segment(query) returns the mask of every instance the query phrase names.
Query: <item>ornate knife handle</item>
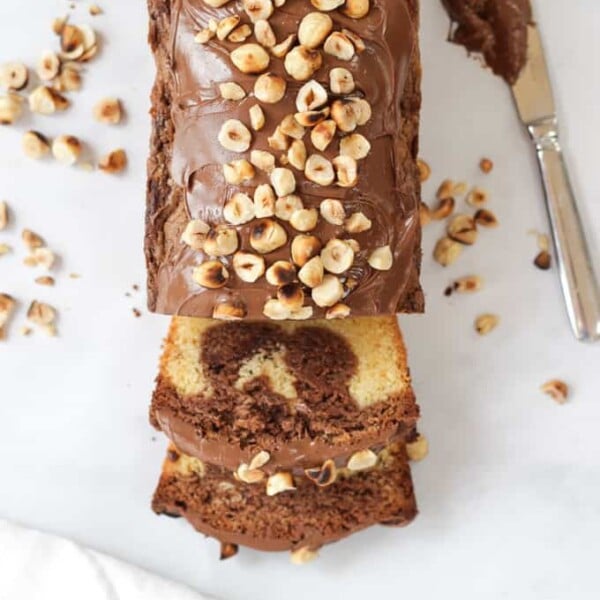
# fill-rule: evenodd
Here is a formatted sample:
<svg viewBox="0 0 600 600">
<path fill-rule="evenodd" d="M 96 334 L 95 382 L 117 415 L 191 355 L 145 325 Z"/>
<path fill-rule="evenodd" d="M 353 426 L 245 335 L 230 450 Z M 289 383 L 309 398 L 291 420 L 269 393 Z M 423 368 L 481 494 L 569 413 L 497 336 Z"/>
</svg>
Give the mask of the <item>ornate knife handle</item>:
<svg viewBox="0 0 600 600">
<path fill-rule="evenodd" d="M 573 331 L 579 341 L 596 341 L 600 339 L 600 290 L 594 271 L 591 257 L 560 144 L 556 118 L 550 118 L 528 125 L 529 132 L 535 143 L 544 186 L 546 205 L 550 220 L 563 294 L 567 305 L 567 310 Z"/>
</svg>

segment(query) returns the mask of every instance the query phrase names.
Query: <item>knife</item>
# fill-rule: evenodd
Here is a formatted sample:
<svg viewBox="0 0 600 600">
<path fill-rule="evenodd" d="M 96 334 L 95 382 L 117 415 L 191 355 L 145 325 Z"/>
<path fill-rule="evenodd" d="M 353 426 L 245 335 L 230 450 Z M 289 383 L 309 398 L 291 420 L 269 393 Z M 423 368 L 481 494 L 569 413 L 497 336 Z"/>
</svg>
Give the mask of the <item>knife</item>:
<svg viewBox="0 0 600 600">
<path fill-rule="evenodd" d="M 537 26 L 530 24 L 528 34 L 528 56 L 526 64 L 517 81 L 512 87 L 513 96 L 521 119 L 527 128 L 536 148 L 544 190 L 547 211 L 549 216 L 562 289 L 571 326 L 577 339 L 583 341 L 600 341 L 600 289 L 594 271 L 590 253 L 559 140 L 558 122 L 552 89 L 540 34 Z"/>
</svg>

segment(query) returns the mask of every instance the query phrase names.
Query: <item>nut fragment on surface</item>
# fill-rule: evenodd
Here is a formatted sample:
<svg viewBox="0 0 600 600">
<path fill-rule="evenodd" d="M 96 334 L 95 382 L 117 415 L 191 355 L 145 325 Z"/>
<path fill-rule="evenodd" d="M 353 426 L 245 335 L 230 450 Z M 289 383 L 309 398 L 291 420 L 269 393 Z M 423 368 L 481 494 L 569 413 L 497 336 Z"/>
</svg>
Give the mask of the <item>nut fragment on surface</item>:
<svg viewBox="0 0 600 600">
<path fill-rule="evenodd" d="M 345 15 L 355 19 L 359 19 L 364 17 L 368 14 L 370 7 L 370 0 L 346 0 L 345 4 L 342 11 Z"/>
<path fill-rule="evenodd" d="M 260 44 L 266 48 L 273 48 L 276 44 L 276 40 L 274 32 L 269 22 L 265 19 L 261 19 L 255 22 L 254 29 L 254 34 L 257 40 Z"/>
<path fill-rule="evenodd" d="M 6 202 L 2 200 L 0 203 L 0 231 L 6 228 L 9 222 L 9 217 L 8 206 Z"/>
<path fill-rule="evenodd" d="M 293 262 L 300 267 L 302 267 L 312 258 L 320 253 L 322 247 L 322 243 L 317 237 L 312 235 L 300 234 L 293 239 L 291 246 L 291 254 Z"/>
<path fill-rule="evenodd" d="M 271 173 L 270 180 L 277 196 L 281 197 L 293 194 L 296 188 L 296 181 L 294 173 L 289 169 L 280 167 L 274 169 Z"/>
<path fill-rule="evenodd" d="M 123 172 L 127 165 L 127 157 L 126 152 L 122 149 L 117 149 L 110 152 L 101 158 L 97 167 L 102 171 L 109 174 L 117 174 Z"/>
<path fill-rule="evenodd" d="M 296 35 L 292 33 L 287 36 L 283 41 L 270 48 L 271 53 L 276 57 L 281 59 L 286 55 L 292 46 L 296 39 Z"/>
<path fill-rule="evenodd" d="M 307 564 L 315 560 L 318 556 L 318 552 L 315 551 L 307 547 L 303 547 L 298 549 L 291 552 L 290 557 L 290 562 L 295 565 L 302 565 Z M 310 0 L 314 3 L 318 1 L 324 3 L 328 0 Z M 331 2 L 335 2 L 340 0 L 330 0 Z"/>
<path fill-rule="evenodd" d="M 223 264 L 218 261 L 212 260 L 205 262 L 194 268 L 192 275 L 194 281 L 201 286 L 210 289 L 217 289 L 226 285 L 229 278 L 229 273 Z"/>
<path fill-rule="evenodd" d="M 46 115 L 51 115 L 57 112 L 66 110 L 70 104 L 69 100 L 53 88 L 46 86 L 39 86 L 30 94 L 28 98 L 30 110 L 35 113 Z"/>
<path fill-rule="evenodd" d="M 196 250 L 202 250 L 203 248 L 206 237 L 210 230 L 210 226 L 202 220 L 198 219 L 194 219 L 189 221 L 181 236 L 181 241 Z"/>
<path fill-rule="evenodd" d="M 315 256 L 304 264 L 298 273 L 298 278 L 303 284 L 312 289 L 318 286 L 323 282 L 324 274 L 324 269 L 322 261 L 319 256 Z"/>
<path fill-rule="evenodd" d="M 269 451 L 261 450 L 257 454 L 253 456 L 249 463 L 249 469 L 253 470 L 255 469 L 259 469 L 266 465 L 271 458 Z"/>
<path fill-rule="evenodd" d="M 328 95 L 326 89 L 318 82 L 314 80 L 310 80 L 302 86 L 298 92 L 296 99 L 296 107 L 299 112 L 305 112 L 319 109 L 328 101 Z"/>
<path fill-rule="evenodd" d="M 361 471 L 369 469 L 373 467 L 377 464 L 378 458 L 376 453 L 369 449 L 362 450 L 355 453 L 351 456 L 347 464 L 347 468 L 351 471 Z"/>
<path fill-rule="evenodd" d="M 356 160 L 362 160 L 368 155 L 371 149 L 371 144 L 362 134 L 354 133 L 343 138 L 340 142 L 340 154 L 342 155 L 349 156 Z"/>
<path fill-rule="evenodd" d="M 0 341 L 6 339 L 6 329 L 10 319 L 14 311 L 16 306 L 16 302 L 13 297 L 9 296 L 8 294 L 0 293 Z"/>
<path fill-rule="evenodd" d="M 301 171 L 305 170 L 307 156 L 307 152 L 305 144 L 302 140 L 294 140 L 291 144 L 287 152 L 287 159 L 290 165 L 295 168 Z"/>
<path fill-rule="evenodd" d="M 434 209 L 430 209 L 429 213 L 432 220 L 442 220 L 448 217 L 453 213 L 456 203 L 454 197 L 448 197 L 440 200 L 438 206 Z"/>
<path fill-rule="evenodd" d="M 41 80 L 46 81 L 52 81 L 59 73 L 61 65 L 58 55 L 52 51 L 47 50 L 43 52 L 37 65 L 37 73 Z"/>
<path fill-rule="evenodd" d="M 332 69 L 329 74 L 329 86 L 332 93 L 337 94 L 349 94 L 353 92 L 355 88 L 355 82 L 352 73 L 346 68 L 337 67 Z"/>
<path fill-rule="evenodd" d="M 280 304 L 292 312 L 301 309 L 304 303 L 304 293 L 301 285 L 297 282 L 293 282 L 280 287 L 277 291 L 277 298 Z"/>
<path fill-rule="evenodd" d="M 237 252 L 233 258 L 233 267 L 236 274 L 242 281 L 249 283 L 254 283 L 265 273 L 265 262 L 263 257 L 247 252 Z"/>
<path fill-rule="evenodd" d="M 333 140 L 334 138 L 337 127 L 335 121 L 328 119 L 316 125 L 311 131 L 310 135 L 313 146 L 320 151 L 325 151 Z"/>
<path fill-rule="evenodd" d="M 499 223 L 497 218 L 494 213 L 487 209 L 479 209 L 474 216 L 474 220 L 476 224 L 483 227 L 490 228 L 497 227 Z"/>
<path fill-rule="evenodd" d="M 369 256 L 368 261 L 369 265 L 374 269 L 380 271 L 387 271 L 391 269 L 393 265 L 393 255 L 390 246 L 386 245 L 387 246 L 380 247 L 374 250 Z"/>
<path fill-rule="evenodd" d="M 54 139 L 52 146 L 52 152 L 55 159 L 62 164 L 69 166 L 74 165 L 80 157 L 82 150 L 82 144 L 77 137 L 70 135 L 61 135 Z"/>
<path fill-rule="evenodd" d="M 486 335 L 493 331 L 498 325 L 500 320 L 498 316 L 493 314 L 483 314 L 476 318 L 475 323 L 475 328 L 477 332 L 481 335 Z"/>
<path fill-rule="evenodd" d="M 294 79 L 298 81 L 307 81 L 322 65 L 323 58 L 319 51 L 310 49 L 303 46 L 296 46 L 285 56 L 284 65 L 286 72 Z"/>
<path fill-rule="evenodd" d="M 455 241 L 462 243 L 460 244 L 471 245 L 477 241 L 478 234 L 474 218 L 469 215 L 463 214 L 454 216 L 448 225 L 447 229 L 448 237 Z"/>
<path fill-rule="evenodd" d="M 304 16 L 299 25 L 298 32 L 298 39 L 301 45 L 311 49 L 319 47 L 325 40 L 333 28 L 333 22 L 330 16 L 321 12 L 310 12 Z"/>
<path fill-rule="evenodd" d="M 344 297 L 344 289 L 339 279 L 333 275 L 329 274 L 325 275 L 321 284 L 312 289 L 312 298 L 316 305 L 320 307 L 330 307 L 338 303 Z"/>
<path fill-rule="evenodd" d="M 468 194 L 466 198 L 466 202 L 473 207 L 478 208 L 486 204 L 488 200 L 489 195 L 484 189 L 476 187 L 471 190 Z"/>
<path fill-rule="evenodd" d="M 312 5 L 319 10 L 326 11 L 326 12 L 335 10 L 345 4 L 346 0 L 311 0 Z"/>
<path fill-rule="evenodd" d="M 233 185 L 238 185 L 254 178 L 255 174 L 255 170 L 253 165 L 245 159 L 240 159 L 223 164 L 223 172 L 226 182 Z"/>
<path fill-rule="evenodd" d="M 479 164 L 480 169 L 483 173 L 488 174 L 493 170 L 494 165 L 492 160 L 488 158 L 482 158 Z"/>
<path fill-rule="evenodd" d="M 340 274 L 348 270 L 352 265 L 354 261 L 355 255 L 354 251 L 350 245 L 344 240 L 334 238 L 329 240 L 321 252 L 321 259 L 324 267 L 329 273 Z"/>
<path fill-rule="evenodd" d="M 271 153 L 266 151 L 258 150 L 251 150 L 250 160 L 251 164 L 258 169 L 267 173 L 271 173 L 275 167 L 275 156 Z"/>
<path fill-rule="evenodd" d="M 29 79 L 29 75 L 27 67 L 23 63 L 17 62 L 11 62 L 0 65 L 0 87 L 14 91 L 19 91 L 23 89 L 27 86 Z"/>
<path fill-rule="evenodd" d="M 243 42 L 252 35 L 252 28 L 247 24 L 242 24 L 234 29 L 229 35 L 227 39 L 233 43 L 239 43 Z"/>
<path fill-rule="evenodd" d="M 277 199 L 275 203 L 275 216 L 284 221 L 289 221 L 294 212 L 303 209 L 303 204 L 301 198 L 296 195 L 287 195 Z"/>
<path fill-rule="evenodd" d="M 14 123 L 19 119 L 23 112 L 22 105 L 22 101 L 21 97 L 13 93 L 8 93 L 10 94 L 0 96 L 0 125 L 10 125 Z"/>
<path fill-rule="evenodd" d="M 257 104 L 252 106 L 249 110 L 249 114 L 251 126 L 255 131 L 259 131 L 264 127 L 265 123 L 265 116 L 261 106 Z"/>
<path fill-rule="evenodd" d="M 554 399 L 557 403 L 562 404 L 566 404 L 569 394 L 569 387 L 564 381 L 557 379 L 552 380 L 548 381 L 541 386 L 541 391 L 547 394 Z"/>
<path fill-rule="evenodd" d="M 55 285 L 55 281 L 53 277 L 49 276 L 42 276 L 38 277 L 34 280 L 36 284 L 46 286 L 53 286 Z"/>
<path fill-rule="evenodd" d="M 241 192 L 237 192 L 227 201 L 223 209 L 223 216 L 226 221 L 234 225 L 240 225 L 249 222 L 255 217 L 254 206 L 252 199 L 246 194 Z"/>
<path fill-rule="evenodd" d="M 321 215 L 328 223 L 339 226 L 343 225 L 346 215 L 344 206 L 342 202 L 336 199 L 324 199 L 320 205 L 320 211 Z"/>
<path fill-rule="evenodd" d="M 40 247 L 32 250 L 30 255 L 24 259 L 24 265 L 31 267 L 35 267 L 40 266 L 48 270 L 52 268 L 56 260 L 56 256 L 51 250 L 45 247 Z"/>
<path fill-rule="evenodd" d="M 445 236 L 438 241 L 434 249 L 434 259 L 442 266 L 446 267 L 456 262 L 462 252 L 462 245 L 459 243 Z"/>
<path fill-rule="evenodd" d="M 238 83 L 232 82 L 226 82 L 219 84 L 219 88 L 220 94 L 223 99 L 235 101 L 241 100 L 246 97 L 246 93 L 244 89 Z"/>
<path fill-rule="evenodd" d="M 419 434 L 417 438 L 414 442 L 407 443 L 406 448 L 407 453 L 409 460 L 416 462 L 423 460 L 427 456 L 429 451 L 429 447 L 427 438 L 423 435 Z"/>
<path fill-rule="evenodd" d="M 45 243 L 42 237 L 36 233 L 28 229 L 23 229 L 21 236 L 23 242 L 29 250 L 35 250 L 33 249 L 44 247 Z"/>
<path fill-rule="evenodd" d="M 325 315 L 326 319 L 331 320 L 340 319 L 344 319 L 350 316 L 351 312 L 350 307 L 342 303 L 338 303 L 332 307 L 327 310 Z"/>
<path fill-rule="evenodd" d="M 194 38 L 195 42 L 199 44 L 205 44 L 215 37 L 216 33 L 208 28 L 204 28 L 197 32 Z"/>
<path fill-rule="evenodd" d="M 297 231 L 306 232 L 313 230 L 317 226 L 319 213 L 316 208 L 303 208 L 296 211 L 290 216 L 290 223 Z"/>
<path fill-rule="evenodd" d="M 255 23 L 260 20 L 269 18 L 272 14 L 274 9 L 272 0 L 243 0 L 243 6 L 244 10 L 252 22 Z"/>
<path fill-rule="evenodd" d="M 304 173 L 307 179 L 321 186 L 327 186 L 332 184 L 335 179 L 335 174 L 333 166 L 331 162 L 323 156 L 314 154 L 307 159 Z"/>
<path fill-rule="evenodd" d="M 291 310 L 287 307 L 282 304 L 280 300 L 276 299 L 268 299 L 263 308 L 263 315 L 272 320 L 278 321 L 285 320 L 289 320 L 291 317 Z"/>
<path fill-rule="evenodd" d="M 334 158 L 332 162 L 336 173 L 336 184 L 341 187 L 347 188 L 356 186 L 358 178 L 358 168 L 356 160 L 350 156 L 347 155 L 343 156 L 341 155 Z"/>
<path fill-rule="evenodd" d="M 285 285 L 292 282 L 296 279 L 296 270 L 292 263 L 285 261 L 277 261 L 269 267 L 266 272 L 266 279 L 269 284 L 278 287 Z"/>
<path fill-rule="evenodd" d="M 48 304 L 34 300 L 30 305 L 27 314 L 27 319 L 33 323 L 40 326 L 45 326 L 52 325 L 56 318 L 56 310 Z"/>
<path fill-rule="evenodd" d="M 550 270 L 552 263 L 552 257 L 550 253 L 546 250 L 542 250 L 537 255 L 534 260 L 534 265 L 541 270 Z"/>
<path fill-rule="evenodd" d="M 215 33 L 218 39 L 222 41 L 226 39 L 229 34 L 239 25 L 241 19 L 239 15 L 230 15 L 218 21 Z"/>
<path fill-rule="evenodd" d="M 248 43 L 240 46 L 231 52 L 230 57 L 233 63 L 242 73 L 249 74 L 256 74 L 264 72 L 268 67 L 270 63 L 270 56 L 264 48 L 258 44 L 252 43 Z"/>
<path fill-rule="evenodd" d="M 417 159 L 417 164 L 419 172 L 420 181 L 423 183 L 429 179 L 431 175 L 431 169 L 428 163 L 423 160 L 424 159 Z"/>
<path fill-rule="evenodd" d="M 340 131 L 347 133 L 354 131 L 358 125 L 358 118 L 354 103 L 353 103 L 348 100 L 340 100 L 338 99 L 333 102 L 331 106 L 331 117 L 335 122 Z"/>
<path fill-rule="evenodd" d="M 355 56 L 355 49 L 354 45 L 346 35 L 341 32 L 336 31 L 329 35 L 324 44 L 323 48 L 326 53 L 340 60 L 349 61 Z"/>
<path fill-rule="evenodd" d="M 448 296 L 455 292 L 462 293 L 473 293 L 479 291 L 483 288 L 483 281 L 481 277 L 474 275 L 473 275 L 460 278 L 454 281 L 445 291 L 445 295 Z"/>
<path fill-rule="evenodd" d="M 244 319 L 247 313 L 245 306 L 240 302 L 231 302 L 222 302 L 216 305 L 213 310 L 212 318 L 225 321 L 238 321 Z"/>
<path fill-rule="evenodd" d="M 284 97 L 287 86 L 285 79 L 273 73 L 266 73 L 259 76 L 256 81 L 254 87 L 254 94 L 256 98 L 262 102 L 269 104 L 273 104 L 279 102 Z"/>
<path fill-rule="evenodd" d="M 261 184 L 255 189 L 254 196 L 254 210 L 256 218 L 261 218 L 273 216 L 275 213 L 275 207 L 276 197 L 272 187 L 268 184 Z"/>
<path fill-rule="evenodd" d="M 266 218 L 254 223 L 251 228 L 250 235 L 250 244 L 254 250 L 262 254 L 267 254 L 285 245 L 287 241 L 287 234 L 284 228 L 274 220 Z"/>
<path fill-rule="evenodd" d="M 344 223 L 344 227 L 347 232 L 355 234 L 356 233 L 361 233 L 370 230 L 372 226 L 372 221 L 365 215 L 361 212 L 357 212 L 352 214 Z"/>
<path fill-rule="evenodd" d="M 237 544 L 228 543 L 224 542 L 221 542 L 220 551 L 220 559 L 221 561 L 229 559 L 237 555 L 239 549 Z"/>
<path fill-rule="evenodd" d="M 50 153 L 50 144 L 46 137 L 36 131 L 27 131 L 22 138 L 22 146 L 24 154 L 29 158 L 36 159 L 40 159 L 42 158 Z"/>
<path fill-rule="evenodd" d="M 252 139 L 252 134 L 242 122 L 236 119 L 228 119 L 221 127 L 218 136 L 218 141 L 225 149 L 239 153 L 247 151 L 249 149 Z"/>
<path fill-rule="evenodd" d="M 335 463 L 332 459 L 328 459 L 320 467 L 308 469 L 305 469 L 305 473 L 308 478 L 320 487 L 326 487 L 334 483 L 337 477 L 337 469 Z"/>
<path fill-rule="evenodd" d="M 208 255 L 212 257 L 220 257 L 232 255 L 238 249 L 239 243 L 238 235 L 235 229 L 223 225 L 219 225 L 214 229 L 210 230 L 206 236 L 203 245 L 203 251 Z"/>
<path fill-rule="evenodd" d="M 244 483 L 253 484 L 263 481 L 265 477 L 265 473 L 259 469 L 250 469 L 248 464 L 241 464 L 238 468 L 234 475 L 236 479 Z"/>
</svg>

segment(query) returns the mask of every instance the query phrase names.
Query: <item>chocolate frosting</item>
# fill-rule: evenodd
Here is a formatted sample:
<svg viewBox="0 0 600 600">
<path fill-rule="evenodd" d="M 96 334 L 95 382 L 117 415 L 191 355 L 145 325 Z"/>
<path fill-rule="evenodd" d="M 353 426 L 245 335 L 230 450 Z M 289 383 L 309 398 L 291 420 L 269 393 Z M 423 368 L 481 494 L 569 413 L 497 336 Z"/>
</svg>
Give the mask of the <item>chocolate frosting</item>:
<svg viewBox="0 0 600 600">
<path fill-rule="evenodd" d="M 390 314 L 400 310 L 422 310 L 422 300 L 407 299 L 415 293 L 419 258 L 420 232 L 418 212 L 419 190 L 414 168 L 415 139 L 404 139 L 405 122 L 401 107 L 406 81 L 416 51 L 416 30 L 406 3 L 395 0 L 372 0 L 369 15 L 356 21 L 338 11 L 330 12 L 336 32 L 346 27 L 361 36 L 367 49 L 346 63 L 323 52 L 323 65 L 313 77 L 327 86 L 329 70 L 340 66 L 351 70 L 358 89 L 351 95 L 364 98 L 371 104 L 373 116 L 366 126 L 356 129 L 368 138 L 372 147 L 369 156 L 359 162 L 358 183 L 354 188 L 321 187 L 309 182 L 300 171 L 295 171 L 299 194 L 306 208 L 317 207 L 324 198 L 340 198 L 349 214 L 362 210 L 373 222 L 372 230 L 352 236 L 321 218 L 314 233 L 324 244 L 333 237 L 356 238 L 361 248 L 351 269 L 343 275 L 357 282 L 344 300 L 354 315 Z M 170 15 L 171 41 L 171 115 L 174 128 L 170 173 L 175 186 L 182 191 L 183 211 L 165 234 L 168 247 L 151 285 L 151 307 L 161 313 L 211 317 L 215 305 L 225 301 L 245 304 L 248 319 L 264 319 L 263 306 L 277 291 L 262 277 L 255 283 L 244 283 L 234 274 L 230 256 L 221 259 L 231 273 L 226 287 L 215 290 L 201 287 L 192 280 L 192 269 L 208 257 L 178 241 L 188 219 L 201 219 L 212 224 L 222 223 L 222 206 L 238 190 L 252 195 L 256 185 L 268 182 L 267 175 L 258 171 L 248 187 L 227 185 L 222 174 L 222 164 L 250 155 L 227 152 L 217 141 L 218 130 L 227 119 L 238 119 L 248 124 L 248 109 L 258 102 L 251 92 L 257 76 L 240 73 L 233 65 L 228 54 L 240 44 L 215 39 L 204 45 L 193 41 L 196 33 L 207 26 L 210 18 L 219 19 L 239 13 L 243 23 L 249 21 L 238 2 L 231 2 L 220 8 L 210 8 L 201 0 L 174 0 Z M 271 56 L 269 71 L 287 79 L 287 93 L 277 104 L 261 104 L 267 118 L 265 128 L 253 134 L 251 149 L 267 150 L 277 155 L 266 142 L 284 116 L 296 112 L 295 99 L 302 82 L 295 82 L 285 73 L 282 60 Z M 279 41 L 297 31 L 299 22 L 306 13 L 316 10 L 308 0 L 289 0 L 268 19 Z M 390 244 L 394 259 L 391 270 L 383 272 L 372 269 L 366 259 L 375 248 Z M 249 95 L 243 100 L 234 102 L 221 99 L 218 83 L 236 81 Z M 280 221 L 288 233 L 288 244 L 265 257 L 267 266 L 278 260 L 290 260 L 290 242 L 297 233 L 287 222 Z M 153 233 L 165 207 L 160 205 L 148 217 L 150 230 L 147 245 L 158 242 Z M 240 250 L 254 252 L 249 244 L 250 223 L 238 227 Z M 330 160 L 338 154 L 340 134 L 323 154 Z M 304 138 L 309 155 L 315 152 L 308 134 Z M 314 307 L 314 318 L 323 317 L 326 309 Z"/>
<path fill-rule="evenodd" d="M 442 0 L 456 26 L 450 37 L 453 42 L 465 46 L 469 52 L 481 53 L 492 70 L 511 84 L 515 82 L 525 64 L 527 55 L 527 26 L 532 22 L 532 13 L 529 0 Z"/>
</svg>

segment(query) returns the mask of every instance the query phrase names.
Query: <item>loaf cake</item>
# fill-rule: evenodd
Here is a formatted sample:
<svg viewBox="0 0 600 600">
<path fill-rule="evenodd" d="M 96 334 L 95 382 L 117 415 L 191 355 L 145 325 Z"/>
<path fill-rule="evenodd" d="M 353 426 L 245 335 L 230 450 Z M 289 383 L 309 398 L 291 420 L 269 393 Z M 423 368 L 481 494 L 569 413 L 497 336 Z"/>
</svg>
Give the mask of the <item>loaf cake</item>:
<svg viewBox="0 0 600 600">
<path fill-rule="evenodd" d="M 152 98 L 153 128 L 148 180 L 145 251 L 147 260 L 149 309 L 166 314 L 234 320 L 312 319 L 423 311 L 423 296 L 419 283 L 420 257 L 419 182 L 416 164 L 420 101 L 420 65 L 418 43 L 418 0 L 148 0 L 151 18 L 150 41 L 158 67 Z"/>
<path fill-rule="evenodd" d="M 293 550 L 300 559 L 303 552 L 310 552 L 371 525 L 380 524 L 399 526 L 408 524 L 416 515 L 417 511 L 410 471 L 403 445 L 393 444 L 379 453 L 376 464 L 364 470 L 339 469 L 335 482 L 325 487 L 316 485 L 311 481 L 280 472 L 250 484 L 238 481 L 223 469 L 208 465 L 197 459 L 183 455 L 173 446 L 169 449 L 158 487 L 153 498 L 153 508 L 156 513 L 185 518 L 199 531 L 228 545 L 239 544 L 266 551 Z"/>
<path fill-rule="evenodd" d="M 491 69 L 511 84 L 515 83 L 526 61 L 527 56 L 528 26 L 532 20 L 532 13 L 529 0 L 442 0 L 455 25 L 450 37 L 453 42 L 465 46 L 469 52 L 481 54 Z"/>
<path fill-rule="evenodd" d="M 267 452 L 270 458 L 266 469 L 270 472 L 277 468 L 315 469 L 328 460 L 345 461 L 358 452 L 373 452 L 395 441 L 411 441 L 414 437 L 418 413 L 408 371 L 404 346 L 395 317 L 352 318 L 343 320 L 281 323 L 253 322 L 223 323 L 208 319 L 173 317 L 166 342 L 151 408 L 151 422 L 170 438 L 181 451 L 215 465 L 224 466 L 232 472 L 251 462 L 259 452 Z"/>
</svg>

